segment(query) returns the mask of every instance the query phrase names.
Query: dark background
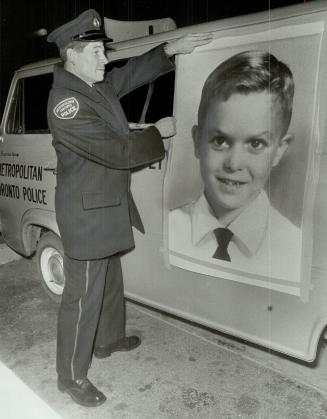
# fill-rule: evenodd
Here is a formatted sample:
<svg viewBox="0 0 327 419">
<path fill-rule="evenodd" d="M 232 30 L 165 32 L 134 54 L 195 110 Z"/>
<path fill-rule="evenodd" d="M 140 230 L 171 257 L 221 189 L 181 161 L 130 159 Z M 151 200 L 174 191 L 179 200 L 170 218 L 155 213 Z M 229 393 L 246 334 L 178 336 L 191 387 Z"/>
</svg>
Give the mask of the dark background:
<svg viewBox="0 0 327 419">
<path fill-rule="evenodd" d="M 96 9 L 101 15 L 120 20 L 145 20 L 166 17 L 170 17 L 174 19 L 178 27 L 234 16 L 256 12 L 299 3 L 305 3 L 311 0 L 229 0 L 223 1 L 217 0 L 93 0 L 0 0 L 0 15 L 1 19 L 0 36 L 0 52 L 1 56 L 0 77 L 0 114 L 2 114 L 11 79 L 15 70 L 24 64 L 58 55 L 56 48 L 47 42 L 45 37 L 37 36 L 36 31 L 45 27 L 49 32 L 87 9 L 92 8 Z"/>
</svg>

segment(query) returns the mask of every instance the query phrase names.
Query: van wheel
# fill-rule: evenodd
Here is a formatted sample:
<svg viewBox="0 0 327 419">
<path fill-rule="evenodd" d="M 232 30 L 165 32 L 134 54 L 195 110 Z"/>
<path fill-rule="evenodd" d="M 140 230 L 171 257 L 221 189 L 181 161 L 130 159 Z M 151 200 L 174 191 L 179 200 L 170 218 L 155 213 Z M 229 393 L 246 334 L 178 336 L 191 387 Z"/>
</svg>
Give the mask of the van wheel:
<svg viewBox="0 0 327 419">
<path fill-rule="evenodd" d="M 63 267 L 63 247 L 60 238 L 52 232 L 47 232 L 41 236 L 37 246 L 36 255 L 38 268 L 42 286 L 53 301 L 60 302 L 65 281 Z"/>
</svg>

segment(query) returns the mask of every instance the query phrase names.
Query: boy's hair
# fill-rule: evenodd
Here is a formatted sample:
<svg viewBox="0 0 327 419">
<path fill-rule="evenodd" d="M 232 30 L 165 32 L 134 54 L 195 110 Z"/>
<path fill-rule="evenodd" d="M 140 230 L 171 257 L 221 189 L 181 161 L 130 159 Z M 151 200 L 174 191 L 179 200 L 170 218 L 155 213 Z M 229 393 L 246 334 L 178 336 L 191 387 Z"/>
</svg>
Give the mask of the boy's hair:
<svg viewBox="0 0 327 419">
<path fill-rule="evenodd" d="M 73 41 L 70 42 L 70 43 L 61 48 L 59 48 L 59 52 L 61 59 L 65 62 L 67 59 L 67 51 L 68 49 L 72 49 L 79 52 L 83 51 L 83 50 L 87 44 L 87 42 Z"/>
<path fill-rule="evenodd" d="M 278 100 L 282 110 L 284 123 L 283 136 L 287 131 L 291 120 L 294 91 L 294 83 L 292 73 L 288 66 L 266 51 L 250 50 L 234 55 L 220 64 L 207 78 L 204 85 L 198 112 L 198 118 L 199 122 L 204 119 L 209 104 L 213 99 L 225 101 L 229 99 L 232 94 L 237 93 L 241 94 L 258 93 L 266 91 L 275 96 L 275 100 Z"/>
</svg>

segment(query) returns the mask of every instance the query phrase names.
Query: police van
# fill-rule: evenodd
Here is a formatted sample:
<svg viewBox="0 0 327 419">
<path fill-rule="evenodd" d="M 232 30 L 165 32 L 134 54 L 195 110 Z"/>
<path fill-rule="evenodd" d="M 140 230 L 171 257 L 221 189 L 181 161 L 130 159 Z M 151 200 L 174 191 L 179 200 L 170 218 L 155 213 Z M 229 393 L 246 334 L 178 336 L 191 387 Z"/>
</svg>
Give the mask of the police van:
<svg viewBox="0 0 327 419">
<path fill-rule="evenodd" d="M 177 29 L 175 23 L 170 19 L 136 22 L 124 22 L 104 18 L 107 35 L 115 40 L 108 51 L 109 68 L 124 65 L 128 58 L 139 55 L 164 42 L 175 39 L 187 33 L 210 32 L 214 37 L 214 42 L 196 49 L 192 54 L 176 56 L 176 70 L 159 78 L 149 85 L 140 87 L 122 99 L 122 104 L 132 129 L 141 130 L 163 117 L 172 116 L 176 117 L 177 131 L 175 137 L 165 140 L 166 158 L 162 161 L 134 172 L 132 176 L 132 191 L 146 230 L 145 236 L 134 230 L 136 247 L 122 258 L 126 297 L 147 305 L 308 362 L 313 362 L 327 326 L 327 169 L 325 129 L 327 110 L 327 87 L 324 81 L 327 70 L 327 43 L 326 39 L 327 5 L 323 0 L 279 9 Z M 257 266 L 237 266 L 232 263 L 214 261 L 188 253 L 186 249 L 176 249 L 171 239 L 175 226 L 171 224 L 171 211 L 195 200 L 202 187 L 198 160 L 195 156 L 191 129 L 197 122 L 197 112 L 203 85 L 207 77 L 220 63 L 239 52 L 252 50 L 268 51 L 287 64 L 293 73 L 295 85 L 294 105 L 290 130 L 294 139 L 283 161 L 271 175 L 266 190 L 272 205 L 300 231 L 299 247 L 302 258 L 292 260 L 292 249 L 286 249 L 287 269 L 283 270 L 282 263 L 268 263 L 263 272 Z M 53 67 L 60 59 L 55 58 L 27 65 L 17 70 L 13 78 L 1 124 L 0 149 L 0 214 L 2 235 L 7 245 L 25 257 L 36 255 L 42 285 L 51 298 L 59 302 L 64 284 L 63 265 L 63 251 L 54 208 L 54 197 L 56 185 L 56 155 L 51 143 L 52 139 L 47 123 L 46 113 L 48 94 L 51 88 Z"/>
</svg>

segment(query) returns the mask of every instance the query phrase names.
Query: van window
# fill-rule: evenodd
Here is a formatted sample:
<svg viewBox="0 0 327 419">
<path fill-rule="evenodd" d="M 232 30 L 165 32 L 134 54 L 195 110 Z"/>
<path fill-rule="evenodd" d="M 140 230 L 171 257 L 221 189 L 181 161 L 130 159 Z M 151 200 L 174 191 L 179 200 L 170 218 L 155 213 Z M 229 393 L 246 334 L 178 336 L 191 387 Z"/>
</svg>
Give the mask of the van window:
<svg viewBox="0 0 327 419">
<path fill-rule="evenodd" d="M 173 71 L 161 76 L 153 82 L 153 91 L 143 123 L 154 123 L 163 117 L 172 116 L 173 112 L 174 85 L 175 81 L 175 72 Z M 125 113 L 129 122 L 134 122 L 136 123 L 141 122 L 141 118 L 149 87 L 149 83 L 138 88 L 121 98 L 121 103 Z M 110 62 L 105 69 L 109 71 L 115 67 L 122 67 L 128 60 L 119 60 L 114 62 Z"/>
<path fill-rule="evenodd" d="M 6 128 L 7 133 L 12 134 L 25 134 L 46 133 L 50 132 L 48 127 L 47 118 L 47 103 L 50 89 L 51 89 L 53 78 L 52 72 L 45 74 L 18 79 L 16 85 L 7 121 Z"/>
</svg>

